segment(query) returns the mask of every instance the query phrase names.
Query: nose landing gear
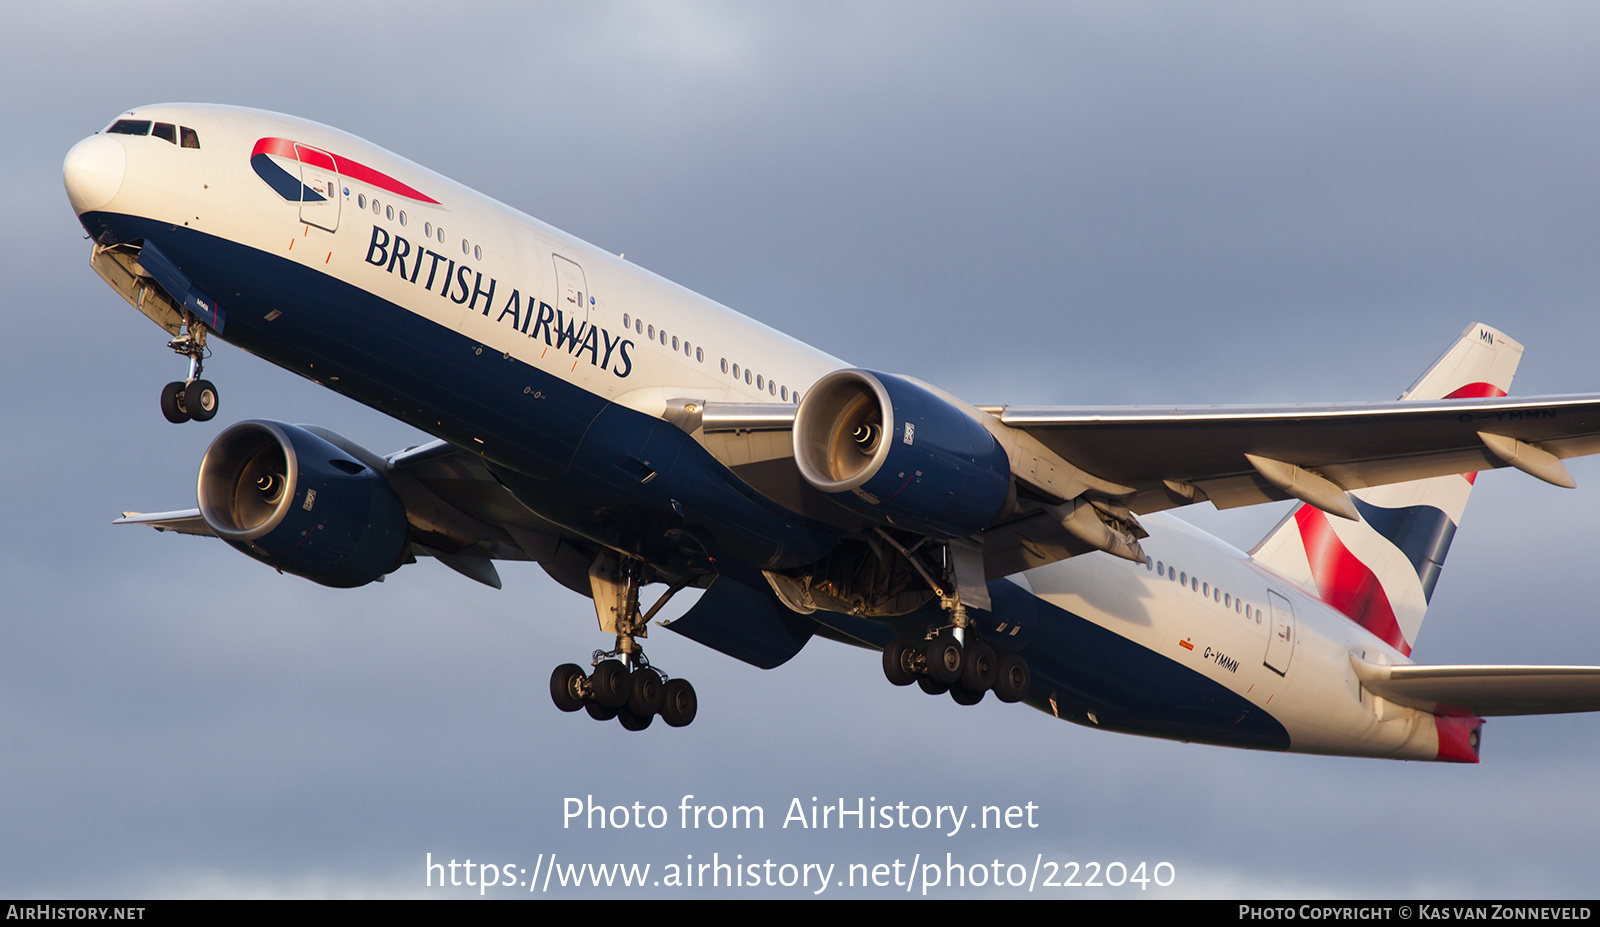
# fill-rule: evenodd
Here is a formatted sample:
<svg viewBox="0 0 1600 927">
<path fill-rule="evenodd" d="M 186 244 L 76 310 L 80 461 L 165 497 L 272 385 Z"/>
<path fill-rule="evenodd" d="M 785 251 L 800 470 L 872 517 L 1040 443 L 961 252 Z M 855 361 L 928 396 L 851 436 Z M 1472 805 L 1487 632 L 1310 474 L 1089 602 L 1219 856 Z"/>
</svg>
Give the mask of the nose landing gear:
<svg viewBox="0 0 1600 927">
<path fill-rule="evenodd" d="M 208 421 L 215 417 L 219 407 L 218 392 L 214 384 L 202 378 L 204 357 L 209 353 L 206 344 L 206 327 L 192 318 L 187 319 L 185 332 L 167 344 L 174 352 L 189 358 L 190 370 L 185 380 L 168 383 L 162 390 L 160 404 L 163 415 L 170 422 L 177 424 L 192 420 L 202 422 Z"/>
</svg>

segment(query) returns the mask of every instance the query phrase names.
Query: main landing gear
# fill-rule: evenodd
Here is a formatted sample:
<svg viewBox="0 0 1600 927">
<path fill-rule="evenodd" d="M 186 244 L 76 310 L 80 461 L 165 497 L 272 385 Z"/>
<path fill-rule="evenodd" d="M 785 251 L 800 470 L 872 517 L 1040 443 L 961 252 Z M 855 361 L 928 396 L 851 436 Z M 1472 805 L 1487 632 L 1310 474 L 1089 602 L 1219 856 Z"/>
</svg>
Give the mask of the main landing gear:
<svg viewBox="0 0 1600 927">
<path fill-rule="evenodd" d="M 925 580 L 949 616 L 949 624 L 933 628 L 921 639 L 895 637 L 883 650 L 883 670 L 893 685 L 906 686 L 916 683 L 923 691 L 934 696 L 949 693 L 954 702 L 966 706 L 978 704 L 991 689 L 1002 702 L 1013 703 L 1022 700 L 1028 692 L 1031 677 L 1026 661 L 1019 654 L 1001 654 L 980 638 L 977 626 L 963 602 L 964 594 L 985 610 L 990 607 L 980 549 L 953 540 L 945 545 L 945 574 L 941 581 L 917 557 L 915 548 L 907 549 L 881 528 L 876 530 L 879 536 L 900 552 Z"/>
<path fill-rule="evenodd" d="M 947 692 L 960 705 L 976 705 L 991 689 L 1002 702 L 1015 703 L 1026 697 L 1030 682 L 1030 673 L 1025 659 L 1016 654 L 1001 655 L 976 635 L 970 626 L 965 630 L 966 644 L 959 640 L 953 628 L 938 629 L 923 639 L 900 637 L 893 639 L 883 651 L 883 667 L 886 678 L 894 685 L 905 686 L 915 683 L 927 694 L 940 695 Z"/>
<path fill-rule="evenodd" d="M 552 701 L 563 712 L 585 711 L 597 721 L 617 720 L 626 730 L 639 731 L 649 727 L 657 715 L 672 728 L 690 725 L 698 712 L 695 690 L 687 680 L 671 677 L 651 665 L 637 639 L 646 637 L 650 620 L 686 583 L 674 584 L 648 612 L 640 614 L 638 592 L 645 567 L 640 561 L 605 551 L 598 556 L 588 572 L 601 629 L 616 634 L 616 646 L 610 651 L 595 651 L 591 662 L 593 670 L 587 673 L 577 664 L 562 664 L 552 672 L 550 687 Z"/>
<path fill-rule="evenodd" d="M 588 674 L 577 664 L 564 664 L 556 668 L 551 677 L 551 696 L 557 708 L 566 712 L 586 711 L 594 720 L 607 721 L 615 718 L 626 730 L 639 731 L 649 727 L 658 714 L 669 727 L 685 727 L 693 721 L 698 710 L 695 690 L 687 680 L 668 677 L 648 663 L 642 652 L 632 655 L 635 659 L 613 659 L 617 654 L 596 651 L 593 672 Z"/>
<path fill-rule="evenodd" d="M 204 356 L 209 353 L 206 344 L 206 327 L 191 318 L 187 320 L 185 332 L 167 344 L 175 352 L 189 358 L 189 373 L 185 380 L 168 383 L 162 390 L 160 402 L 162 413 L 168 421 L 176 424 L 192 420 L 202 422 L 215 418 L 219 405 L 217 388 L 209 381 L 202 378 Z"/>
</svg>

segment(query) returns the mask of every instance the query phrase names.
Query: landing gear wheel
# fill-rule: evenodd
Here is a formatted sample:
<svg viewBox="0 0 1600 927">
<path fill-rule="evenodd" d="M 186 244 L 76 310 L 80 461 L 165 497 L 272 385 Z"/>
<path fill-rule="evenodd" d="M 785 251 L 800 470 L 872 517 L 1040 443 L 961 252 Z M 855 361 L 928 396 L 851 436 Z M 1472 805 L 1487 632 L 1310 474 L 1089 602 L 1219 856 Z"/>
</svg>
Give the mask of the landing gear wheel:
<svg viewBox="0 0 1600 927">
<path fill-rule="evenodd" d="M 666 683 L 663 691 L 665 700 L 659 712 L 664 722 L 673 727 L 683 727 L 689 725 L 694 719 L 697 713 L 697 699 L 693 687 L 685 679 L 673 679 Z"/>
<path fill-rule="evenodd" d="M 185 384 L 181 381 L 174 381 L 164 386 L 161 392 L 160 404 L 163 415 L 170 423 L 179 424 L 189 421 L 191 417 L 185 406 L 184 400 Z"/>
<path fill-rule="evenodd" d="M 975 641 L 965 648 L 960 685 L 970 692 L 983 693 L 994 686 L 998 672 L 996 653 L 992 647 L 981 641 Z"/>
<path fill-rule="evenodd" d="M 661 710 L 665 699 L 664 684 L 657 672 L 647 667 L 641 667 L 634 670 L 628 679 L 630 692 L 625 714 L 644 718 L 644 726 L 648 726 L 649 719 Z M 643 726 L 629 730 L 642 730 Z"/>
<path fill-rule="evenodd" d="M 613 708 L 601 705 L 596 702 L 591 701 L 585 703 L 584 708 L 592 719 L 599 721 L 609 721 L 618 716 L 619 712 L 618 708 Z"/>
<path fill-rule="evenodd" d="M 895 637 L 883 650 L 883 670 L 888 681 L 895 686 L 909 686 L 918 679 L 914 668 L 914 660 L 917 654 L 917 642 L 904 637 Z"/>
<path fill-rule="evenodd" d="M 993 687 L 997 697 L 1003 702 L 1012 703 L 1021 701 L 1028 692 L 1031 676 L 1027 663 L 1020 655 L 1009 654 L 999 660 L 998 674 Z"/>
<path fill-rule="evenodd" d="M 584 708 L 585 702 L 580 693 L 580 683 L 586 676 L 581 667 L 571 663 L 559 666 L 553 671 L 550 683 L 551 697 L 556 707 L 563 712 L 575 712 Z"/>
<path fill-rule="evenodd" d="M 958 704 L 964 706 L 970 706 L 975 705 L 982 701 L 986 694 L 986 690 L 972 691 L 961 685 L 957 685 L 950 688 L 949 693 L 952 699 Z"/>
<path fill-rule="evenodd" d="M 917 685 L 924 693 L 935 696 L 944 694 L 950 690 L 950 685 L 937 682 L 925 676 L 916 678 Z"/>
<path fill-rule="evenodd" d="M 625 664 L 615 660 L 603 660 L 596 666 L 590 679 L 594 702 L 609 709 L 616 710 L 627 704 L 630 692 L 629 681 L 629 673 Z"/>
<path fill-rule="evenodd" d="M 963 656 L 961 644 L 950 633 L 942 632 L 924 645 L 927 678 L 935 682 L 948 686 L 958 681 L 961 677 Z"/>
<path fill-rule="evenodd" d="M 184 389 L 184 405 L 193 420 L 199 422 L 209 421 L 217 414 L 219 404 L 217 390 L 209 380 L 198 379 L 189 383 Z"/>
<path fill-rule="evenodd" d="M 617 721 L 628 731 L 642 731 L 650 726 L 654 718 L 653 714 L 639 715 L 627 708 L 623 708 L 616 713 Z"/>
</svg>

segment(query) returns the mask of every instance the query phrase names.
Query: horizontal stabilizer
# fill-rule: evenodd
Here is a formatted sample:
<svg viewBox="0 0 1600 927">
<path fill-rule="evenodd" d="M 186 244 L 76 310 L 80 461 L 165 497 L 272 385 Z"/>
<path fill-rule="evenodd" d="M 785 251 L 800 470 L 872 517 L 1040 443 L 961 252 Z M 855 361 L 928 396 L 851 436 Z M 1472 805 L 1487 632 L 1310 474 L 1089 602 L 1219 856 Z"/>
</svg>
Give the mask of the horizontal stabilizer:
<svg viewBox="0 0 1600 927">
<path fill-rule="evenodd" d="M 1366 690 L 1394 703 L 1438 714 L 1492 716 L 1568 713 L 1600 710 L 1600 666 L 1443 665 L 1377 665 L 1352 657 L 1352 665 Z"/>
</svg>

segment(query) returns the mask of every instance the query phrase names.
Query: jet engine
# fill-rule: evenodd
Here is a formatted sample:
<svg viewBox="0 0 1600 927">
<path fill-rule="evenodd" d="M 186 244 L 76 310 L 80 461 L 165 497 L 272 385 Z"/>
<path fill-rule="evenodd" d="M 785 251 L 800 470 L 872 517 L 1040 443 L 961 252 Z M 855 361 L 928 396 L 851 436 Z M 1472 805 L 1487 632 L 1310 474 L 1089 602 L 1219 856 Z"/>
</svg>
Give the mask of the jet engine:
<svg viewBox="0 0 1600 927">
<path fill-rule="evenodd" d="M 814 487 L 849 506 L 911 531 L 943 537 L 965 537 L 984 528 L 1005 510 L 1012 490 L 1010 466 L 1006 451 L 979 422 L 944 398 L 905 378 L 858 369 L 836 371 L 822 378 L 807 392 L 797 412 L 793 432 L 795 459 L 802 476 Z"/>
<path fill-rule="evenodd" d="M 327 586 L 346 588 L 368 584 L 397 568 L 408 548 L 408 527 L 404 505 L 382 475 L 320 437 L 296 426 L 267 421 L 244 421 L 224 430 L 212 443 L 203 459 L 198 480 L 199 511 L 214 533 L 239 550 L 268 565 Z"/>
</svg>

